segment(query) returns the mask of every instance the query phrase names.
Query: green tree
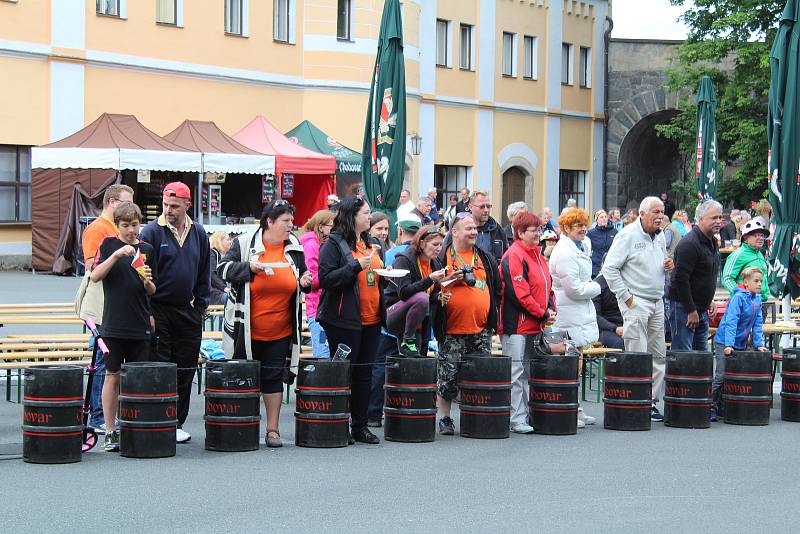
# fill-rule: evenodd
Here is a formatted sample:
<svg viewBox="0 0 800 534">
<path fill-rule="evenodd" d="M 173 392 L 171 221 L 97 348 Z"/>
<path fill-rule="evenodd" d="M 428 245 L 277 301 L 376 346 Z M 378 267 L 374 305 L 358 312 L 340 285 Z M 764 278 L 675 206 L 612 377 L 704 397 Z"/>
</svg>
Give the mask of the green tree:
<svg viewBox="0 0 800 534">
<path fill-rule="evenodd" d="M 706 74 L 712 77 L 718 100 L 716 119 L 719 162 L 733 168 L 732 177 L 719 181 L 718 196 L 723 203 L 746 207 L 755 200 L 766 196 L 767 180 L 767 107 L 770 78 L 769 55 L 785 0 L 695 0 L 682 17 L 688 29 L 688 39 L 677 49 L 669 75 L 669 89 L 680 92 L 678 113 L 670 123 L 656 127 L 660 136 L 676 141 L 682 154 L 694 154 L 695 145 L 695 96 L 700 78 Z M 675 183 L 676 190 L 694 192 L 694 175 Z M 669 0 L 672 5 L 684 6 L 688 0 Z"/>
</svg>

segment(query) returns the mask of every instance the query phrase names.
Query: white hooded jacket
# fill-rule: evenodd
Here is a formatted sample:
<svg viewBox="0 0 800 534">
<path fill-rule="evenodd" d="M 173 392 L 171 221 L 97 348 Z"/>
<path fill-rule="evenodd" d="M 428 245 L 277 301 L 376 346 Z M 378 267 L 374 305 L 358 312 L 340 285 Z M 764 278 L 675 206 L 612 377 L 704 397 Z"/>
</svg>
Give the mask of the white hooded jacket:
<svg viewBox="0 0 800 534">
<path fill-rule="evenodd" d="M 601 288 L 598 283 L 592 281 L 591 242 L 587 237 L 582 242 L 583 250 L 579 249 L 572 239 L 563 236 L 557 243 L 550 257 L 549 265 L 558 314 L 553 329 L 560 331 L 567 331 L 578 346 L 585 346 L 599 340 L 599 333 L 595 309 L 592 299 L 601 293 Z"/>
</svg>

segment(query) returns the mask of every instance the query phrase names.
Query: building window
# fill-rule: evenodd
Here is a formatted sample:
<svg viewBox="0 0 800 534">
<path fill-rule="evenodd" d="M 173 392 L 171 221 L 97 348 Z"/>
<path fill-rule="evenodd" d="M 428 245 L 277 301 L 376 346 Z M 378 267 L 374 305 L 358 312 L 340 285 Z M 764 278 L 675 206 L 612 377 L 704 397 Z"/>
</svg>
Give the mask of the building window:
<svg viewBox="0 0 800 534">
<path fill-rule="evenodd" d="M 31 218 L 31 170 L 30 147 L 0 145 L 0 222 L 29 222 Z"/>
<path fill-rule="evenodd" d="M 562 43 L 562 71 L 561 80 L 562 84 L 570 85 L 574 85 L 573 64 L 572 58 L 573 54 L 573 45 L 568 43 Z"/>
<path fill-rule="evenodd" d="M 120 13 L 120 4 L 119 0 L 96 0 L 96 13 L 99 14 L 119 17 Z"/>
<path fill-rule="evenodd" d="M 516 34 L 507 32 L 503 32 L 503 57 L 502 74 L 505 76 L 516 76 Z"/>
<path fill-rule="evenodd" d="M 446 210 L 449 205 L 449 196 L 454 195 L 460 199 L 459 191 L 468 186 L 470 174 L 470 167 L 464 166 L 454 166 L 434 165 L 434 184 L 438 190 L 436 202 L 439 207 Z"/>
<path fill-rule="evenodd" d="M 449 59 L 450 54 L 449 47 L 449 30 L 450 22 L 445 20 L 437 19 L 436 26 L 436 65 L 439 66 L 446 67 L 450 66 Z"/>
<path fill-rule="evenodd" d="M 524 78 L 534 80 L 538 79 L 538 67 L 537 63 L 538 57 L 538 38 L 530 36 L 524 36 Z"/>
<path fill-rule="evenodd" d="M 157 0 L 157 15 L 156 20 L 158 23 L 165 24 L 177 25 L 177 0 Z"/>
<path fill-rule="evenodd" d="M 579 83 L 581 88 L 591 88 L 592 52 L 590 48 L 580 47 L 579 52 Z"/>
<path fill-rule="evenodd" d="M 224 5 L 225 10 L 224 25 L 224 29 L 225 33 L 236 35 L 242 35 L 242 8 L 243 0 L 225 0 Z"/>
<path fill-rule="evenodd" d="M 473 61 L 473 26 L 465 24 L 460 24 L 460 62 L 459 64 L 461 69 L 469 70 L 473 70 L 474 66 Z"/>
<path fill-rule="evenodd" d="M 289 26 L 290 22 L 289 11 L 289 0 L 274 0 L 273 25 L 273 36 L 274 40 L 289 43 Z"/>
<path fill-rule="evenodd" d="M 578 207 L 585 208 L 585 202 L 587 175 L 587 171 L 571 170 L 560 170 L 559 191 L 559 213 L 567 204 L 567 200 L 571 198 L 575 199 Z"/>
<path fill-rule="evenodd" d="M 337 38 L 343 40 L 351 40 L 351 18 L 352 0 L 338 0 L 337 11 Z"/>
</svg>

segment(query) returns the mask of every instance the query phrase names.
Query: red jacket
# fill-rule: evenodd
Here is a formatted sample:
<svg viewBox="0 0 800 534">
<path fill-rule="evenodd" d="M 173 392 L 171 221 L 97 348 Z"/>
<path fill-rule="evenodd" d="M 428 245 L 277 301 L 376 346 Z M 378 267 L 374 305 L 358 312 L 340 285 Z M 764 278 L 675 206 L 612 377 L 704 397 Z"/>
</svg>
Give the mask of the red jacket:
<svg viewBox="0 0 800 534">
<path fill-rule="evenodd" d="M 499 322 L 499 333 L 511 335 L 516 334 L 535 334 L 543 331 L 548 308 L 556 310 L 552 289 L 552 283 L 547 262 L 541 254 L 541 248 L 537 246 L 529 250 L 517 239 L 502 257 L 500 268 L 502 287 L 501 320 Z"/>
</svg>

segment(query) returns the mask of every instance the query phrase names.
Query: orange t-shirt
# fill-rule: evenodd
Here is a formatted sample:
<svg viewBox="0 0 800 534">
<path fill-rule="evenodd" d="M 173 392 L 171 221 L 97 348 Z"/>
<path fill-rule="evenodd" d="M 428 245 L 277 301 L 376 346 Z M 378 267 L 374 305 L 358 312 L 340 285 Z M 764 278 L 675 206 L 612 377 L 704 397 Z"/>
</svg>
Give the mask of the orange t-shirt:
<svg viewBox="0 0 800 534">
<path fill-rule="evenodd" d="M 380 300 L 380 290 L 378 276 L 374 271 L 383 267 L 379 254 L 377 252 L 372 255 L 371 265 L 369 269 L 363 269 L 359 272 L 358 279 L 360 295 L 360 307 L 361 321 L 363 326 L 369 326 L 381 323 Z M 352 251 L 353 257 L 357 260 L 368 255 L 371 250 L 367 250 L 363 243 L 357 243 L 356 251 Z"/>
<path fill-rule="evenodd" d="M 108 237 L 117 237 L 119 232 L 114 222 L 102 214 L 92 222 L 84 231 L 82 238 L 82 247 L 85 264 L 87 266 L 93 265 L 92 260 L 97 253 L 102 242 Z"/>
<path fill-rule="evenodd" d="M 423 280 L 433 272 L 431 266 L 430 261 L 422 261 L 418 258 L 418 266 L 420 270 L 421 277 Z M 429 294 L 434 290 L 435 284 L 433 284 L 426 290 Z"/>
<path fill-rule="evenodd" d="M 265 263 L 278 263 L 287 265 L 279 267 L 271 267 L 274 274 L 270 275 L 261 272 L 257 273 L 250 285 L 250 309 L 251 337 L 256 340 L 263 341 L 270 341 L 284 338 L 292 335 L 292 312 L 291 299 L 297 289 L 298 282 L 284 255 L 284 247 L 282 243 L 278 245 L 265 245 L 265 251 L 259 256 L 258 261 Z"/>
<path fill-rule="evenodd" d="M 463 264 L 472 265 L 476 283 L 475 287 L 470 287 L 462 280 L 454 282 L 444 289 L 452 294 L 446 308 L 447 318 L 446 334 L 478 334 L 486 327 L 491 302 L 486 270 L 473 250 L 465 253 L 452 254 L 453 248 L 447 250 L 447 265 L 455 269 L 461 268 Z"/>
</svg>

